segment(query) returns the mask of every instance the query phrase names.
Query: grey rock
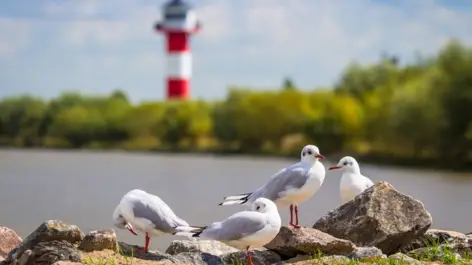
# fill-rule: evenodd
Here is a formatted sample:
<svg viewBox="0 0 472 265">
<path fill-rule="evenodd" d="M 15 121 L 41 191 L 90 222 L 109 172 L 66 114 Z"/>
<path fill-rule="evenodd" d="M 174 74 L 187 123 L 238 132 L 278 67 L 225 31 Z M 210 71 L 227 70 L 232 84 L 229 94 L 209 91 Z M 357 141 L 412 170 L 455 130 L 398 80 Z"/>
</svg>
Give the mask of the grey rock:
<svg viewBox="0 0 472 265">
<path fill-rule="evenodd" d="M 136 252 L 136 249 L 141 248 L 143 247 L 141 247 L 136 245 L 132 245 L 122 242 L 118 242 L 118 251 L 123 255 L 130 257 L 134 257 L 140 259 L 155 261 L 165 261 L 177 263 L 179 261 L 176 257 L 169 254 L 163 253 L 159 251 L 155 250 L 151 250 L 147 253 L 140 252 Z"/>
<path fill-rule="evenodd" d="M 79 245 L 79 249 L 86 252 L 97 251 L 108 249 L 117 252 L 118 249 L 116 233 L 113 229 L 103 229 L 91 231 L 86 235 Z"/>
<path fill-rule="evenodd" d="M 276 237 L 269 243 L 265 247 L 268 249 L 273 251 L 286 258 L 291 258 L 296 256 L 299 254 L 305 254 L 312 255 L 316 250 L 327 255 L 347 255 L 353 252 L 356 246 L 350 241 L 334 237 L 328 234 L 315 229 L 307 228 L 294 228 L 283 226 Z"/>
<path fill-rule="evenodd" d="M 22 239 L 17 235 L 15 231 L 9 228 L 0 226 L 0 257 L 2 258 L 5 256 L 22 242 Z"/>
<path fill-rule="evenodd" d="M 52 264 L 58 261 L 67 261 L 80 262 L 81 258 L 80 253 L 72 244 L 64 240 L 55 240 L 51 241 L 45 242 L 40 242 L 31 249 L 24 251 L 18 260 L 17 265 L 47 265 Z"/>
<path fill-rule="evenodd" d="M 461 241 L 466 240 L 467 236 L 461 233 L 453 231 L 436 229 L 429 229 L 425 234 L 412 241 L 401 249 L 402 253 L 406 253 L 415 249 L 422 248 L 430 246 L 435 246 L 446 243 L 452 243 Z"/>
<path fill-rule="evenodd" d="M 218 241 L 212 240 L 173 240 L 169 246 L 166 251 L 167 254 L 174 255 L 185 252 L 199 252 L 206 253 L 218 256 L 229 253 L 238 252 L 239 250 Z"/>
<path fill-rule="evenodd" d="M 313 257 L 309 255 L 296 255 L 298 256 L 289 259 L 282 262 L 277 263 L 277 265 L 296 263 L 297 262 L 309 260 L 313 259 Z"/>
<path fill-rule="evenodd" d="M 79 265 L 84 264 L 80 262 L 64 261 L 58 261 L 52 264 L 53 265 Z"/>
<path fill-rule="evenodd" d="M 338 255 L 327 256 L 323 256 L 318 258 L 313 258 L 312 256 L 300 255 L 294 258 L 273 264 L 274 265 L 294 264 L 295 263 L 309 260 L 309 263 L 304 263 L 302 264 L 323 265 L 327 265 L 344 264 L 348 264 L 350 260 L 347 257 Z"/>
<path fill-rule="evenodd" d="M 263 248 L 257 249 L 251 249 L 250 252 L 251 258 L 254 264 L 255 265 L 261 265 L 272 264 L 277 263 L 282 261 L 282 258 L 276 253 L 267 249 Z M 239 264 L 237 263 L 232 263 L 233 260 L 246 261 L 248 259 L 246 251 L 238 251 L 240 252 L 231 253 L 220 256 L 225 264 Z"/>
<path fill-rule="evenodd" d="M 246 264 L 248 259 L 246 251 L 240 251 L 226 254 L 219 256 L 208 253 L 197 252 L 193 251 L 194 252 L 182 252 L 174 256 L 178 263 L 206 264 L 211 265 L 217 265 L 240 264 Z M 250 251 L 252 260 L 255 265 L 261 265 L 272 264 L 277 263 L 282 261 L 279 255 L 273 252 L 263 248 L 259 249 L 253 249 Z"/>
<path fill-rule="evenodd" d="M 6 263 L 12 263 L 16 259 L 20 257 L 26 250 L 31 249 L 36 246 L 40 243 L 44 242 L 57 241 L 64 241 L 73 244 L 80 242 L 84 238 L 84 234 L 77 226 L 65 223 L 61 221 L 57 220 L 50 220 L 43 223 L 34 231 L 19 244 L 15 249 L 11 250 L 6 259 Z"/>
<path fill-rule="evenodd" d="M 383 254 L 381 250 L 375 247 L 357 247 L 354 251 L 354 252 L 348 255 L 348 258 L 353 259 L 359 260 L 360 259 L 377 257 L 380 258 L 384 258 L 388 257 L 384 254 Z"/>
<path fill-rule="evenodd" d="M 394 260 L 403 263 L 412 264 L 416 265 L 420 265 L 421 263 L 421 262 L 402 253 L 398 253 L 391 255 L 388 257 L 390 260 Z"/>
<path fill-rule="evenodd" d="M 386 254 L 394 254 L 402 247 L 424 234 L 431 225 L 432 221 L 431 215 L 425 208 L 423 203 L 398 191 L 391 185 L 385 182 L 378 182 L 373 186 L 357 196 L 352 200 L 341 206 L 331 211 L 315 223 L 313 228 L 318 229 L 335 237 L 349 240 L 358 246 L 374 246 L 380 249 Z"/>
<path fill-rule="evenodd" d="M 31 249 L 27 249 L 29 250 L 24 251 L 21 255 L 18 260 L 18 265 L 25 265 L 27 264 L 30 257 L 32 256 L 33 252 Z"/>
<path fill-rule="evenodd" d="M 182 263 L 199 264 L 218 265 L 222 265 L 224 264 L 223 260 L 219 257 L 218 256 L 207 253 L 195 252 L 183 252 L 185 253 L 180 253 L 174 256 L 175 260 L 176 258 L 176 263 Z"/>
</svg>

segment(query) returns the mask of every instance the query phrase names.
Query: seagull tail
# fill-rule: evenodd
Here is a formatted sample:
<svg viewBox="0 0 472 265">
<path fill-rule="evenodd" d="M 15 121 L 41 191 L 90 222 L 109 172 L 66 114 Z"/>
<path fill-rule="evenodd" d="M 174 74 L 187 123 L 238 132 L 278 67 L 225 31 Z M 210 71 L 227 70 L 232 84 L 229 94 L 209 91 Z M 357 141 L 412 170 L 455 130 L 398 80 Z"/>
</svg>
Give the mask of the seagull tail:
<svg viewBox="0 0 472 265">
<path fill-rule="evenodd" d="M 175 232 L 171 234 L 174 234 L 172 235 L 185 236 L 190 238 L 195 237 L 199 237 L 199 236 L 203 231 L 207 227 L 189 226 L 179 226 L 175 228 Z"/>
<path fill-rule="evenodd" d="M 242 194 L 233 196 L 229 196 L 225 197 L 223 202 L 219 204 L 220 206 L 224 205 L 243 204 L 247 202 L 252 193 L 244 193 L 246 194 Z"/>
</svg>

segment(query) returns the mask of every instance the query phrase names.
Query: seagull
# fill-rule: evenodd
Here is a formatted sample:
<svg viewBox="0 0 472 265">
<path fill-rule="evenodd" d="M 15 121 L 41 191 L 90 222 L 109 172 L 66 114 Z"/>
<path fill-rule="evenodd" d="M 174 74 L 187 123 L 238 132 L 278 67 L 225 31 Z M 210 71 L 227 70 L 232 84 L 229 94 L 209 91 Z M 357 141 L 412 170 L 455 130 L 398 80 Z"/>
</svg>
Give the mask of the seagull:
<svg viewBox="0 0 472 265">
<path fill-rule="evenodd" d="M 177 227 L 174 235 L 205 238 L 219 241 L 237 249 L 247 251 L 249 265 L 253 265 L 249 249 L 252 248 L 260 248 L 273 240 L 278 233 L 281 227 L 281 219 L 276 204 L 267 198 L 258 198 L 252 205 L 251 211 L 242 211 L 234 214 L 223 221 L 219 222 L 215 222 L 207 226 L 202 227 L 192 226 Z"/>
<path fill-rule="evenodd" d="M 300 228 L 298 217 L 298 204 L 305 201 L 316 193 L 323 183 L 325 176 L 325 169 L 322 163 L 317 160 L 325 158 L 320 153 L 318 147 L 311 145 L 306 145 L 301 152 L 301 161 L 284 168 L 272 176 L 267 183 L 255 191 L 248 193 L 232 196 L 225 197 L 223 202 L 218 205 L 246 204 L 251 205 L 257 198 L 264 197 L 270 199 L 278 206 L 284 207 L 290 205 L 290 225 L 296 228 Z M 295 224 L 293 220 L 294 209 L 295 211 Z"/>
<path fill-rule="evenodd" d="M 343 171 L 340 183 L 340 196 L 343 203 L 345 203 L 355 198 L 359 194 L 375 184 L 368 178 L 362 175 L 360 171 L 360 168 L 357 162 L 353 157 L 349 156 L 345 156 L 339 161 L 337 165 L 330 167 L 329 170 L 337 169 L 341 169 Z"/>
<path fill-rule="evenodd" d="M 134 189 L 124 195 L 119 204 L 114 211 L 113 216 L 114 225 L 121 229 L 127 229 L 136 236 L 137 234 L 133 227 L 133 225 L 136 229 L 145 233 L 145 247 L 142 249 L 137 249 L 138 252 L 143 252 L 147 253 L 150 241 L 150 236 L 159 236 L 165 234 L 172 234 L 177 226 L 188 226 L 189 224 L 185 221 L 177 216 L 168 205 L 157 196 L 148 193 L 142 190 Z"/>
</svg>

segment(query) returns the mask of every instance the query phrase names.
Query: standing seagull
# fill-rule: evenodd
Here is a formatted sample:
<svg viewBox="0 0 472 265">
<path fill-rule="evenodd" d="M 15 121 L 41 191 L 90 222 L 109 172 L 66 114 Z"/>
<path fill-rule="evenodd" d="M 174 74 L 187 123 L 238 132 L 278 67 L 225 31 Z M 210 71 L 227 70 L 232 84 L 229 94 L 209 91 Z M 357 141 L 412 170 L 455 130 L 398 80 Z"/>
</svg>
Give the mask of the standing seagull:
<svg viewBox="0 0 472 265">
<path fill-rule="evenodd" d="M 114 225 L 121 229 L 127 228 L 133 234 L 137 235 L 132 226 L 146 234 L 145 241 L 145 248 L 136 250 L 140 252 L 148 252 L 148 249 L 150 241 L 150 236 L 157 236 L 165 234 L 172 234 L 177 226 L 188 226 L 187 222 L 177 216 L 167 204 L 158 197 L 138 189 L 134 189 L 125 194 L 116 208 L 113 214 Z"/>
<path fill-rule="evenodd" d="M 337 165 L 330 167 L 329 170 L 338 169 L 342 169 L 343 172 L 340 183 L 340 196 L 343 204 L 355 198 L 359 194 L 375 184 L 368 178 L 362 175 L 360 171 L 360 168 L 357 162 L 353 157 L 349 156 L 345 156 L 339 161 Z"/>
<path fill-rule="evenodd" d="M 232 215 L 223 221 L 213 223 L 208 226 L 200 227 L 190 226 L 177 227 L 174 235 L 188 236 L 195 237 L 200 237 L 219 241 L 238 249 L 247 251 L 249 265 L 253 265 L 249 249 L 262 247 L 274 239 L 278 233 L 281 227 L 281 219 L 276 206 L 272 201 L 265 198 L 258 198 L 252 205 L 252 211 L 242 211 Z"/>
<path fill-rule="evenodd" d="M 325 177 L 325 168 L 318 160 L 325 157 L 319 153 L 319 149 L 313 145 L 306 145 L 301 152 L 301 161 L 291 165 L 281 170 L 272 176 L 266 184 L 253 192 L 234 196 L 225 197 L 223 202 L 218 205 L 244 204 L 248 201 L 250 205 L 258 198 L 263 197 L 267 198 L 275 202 L 277 206 L 284 207 L 290 205 L 290 223 L 293 227 L 300 228 L 298 217 L 298 204 L 306 200 L 315 194 L 321 186 Z M 293 213 L 295 209 L 295 224 L 293 221 Z"/>
</svg>

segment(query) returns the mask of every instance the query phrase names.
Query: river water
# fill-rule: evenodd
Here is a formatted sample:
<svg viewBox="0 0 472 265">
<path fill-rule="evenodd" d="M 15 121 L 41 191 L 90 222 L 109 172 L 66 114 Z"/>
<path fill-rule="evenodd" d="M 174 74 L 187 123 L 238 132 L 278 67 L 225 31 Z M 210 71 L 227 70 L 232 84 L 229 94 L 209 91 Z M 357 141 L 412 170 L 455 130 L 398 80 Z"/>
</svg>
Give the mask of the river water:
<svg viewBox="0 0 472 265">
<path fill-rule="evenodd" d="M 15 230 L 21 237 L 25 237 L 45 220 L 57 219 L 78 225 L 85 233 L 92 229 L 113 227 L 111 216 L 114 209 L 124 194 L 131 189 L 138 188 L 157 195 L 171 206 L 178 215 L 194 225 L 202 225 L 222 219 L 246 207 L 240 205 L 218 206 L 224 196 L 238 194 L 251 191 L 266 181 L 270 175 L 297 160 L 235 156 L 162 154 L 144 154 L 116 152 L 62 151 L 27 150 L 0 150 L 0 226 L 6 226 Z M 385 180 L 401 191 L 423 201 L 433 217 L 433 227 L 464 232 L 472 232 L 472 212 L 469 205 L 472 188 L 472 173 L 455 173 L 439 171 L 416 170 L 401 168 L 361 164 L 361 171 L 375 181 Z M 309 200 L 300 205 L 300 224 L 311 227 L 316 220 L 331 209 L 337 207 L 340 203 L 338 188 L 341 173 L 328 171 L 321 190 Z M 127 231 L 117 230 L 118 239 L 127 243 L 144 245 L 144 235 L 135 236 Z M 151 247 L 164 251 L 172 239 L 186 239 L 169 235 L 151 239 Z M 289 221 L 288 209 L 281 209 L 280 214 L 285 225 Z M 322 161 L 327 168 L 332 165 L 332 161 Z"/>
</svg>

